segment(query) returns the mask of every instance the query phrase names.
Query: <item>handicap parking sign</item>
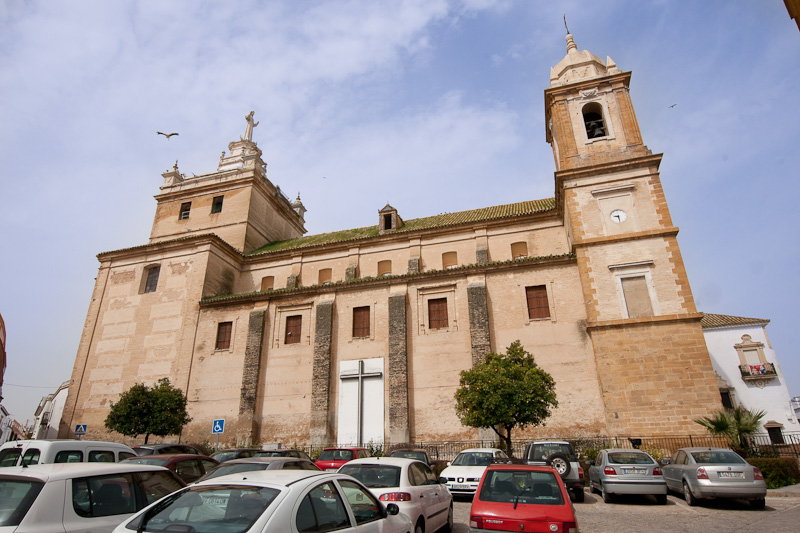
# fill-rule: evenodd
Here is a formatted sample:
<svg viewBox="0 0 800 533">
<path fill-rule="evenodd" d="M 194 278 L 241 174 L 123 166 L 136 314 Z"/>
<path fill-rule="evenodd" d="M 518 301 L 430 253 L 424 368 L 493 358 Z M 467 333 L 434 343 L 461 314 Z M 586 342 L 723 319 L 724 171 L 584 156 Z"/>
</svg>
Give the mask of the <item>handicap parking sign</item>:
<svg viewBox="0 0 800 533">
<path fill-rule="evenodd" d="M 225 420 L 223 419 L 217 419 L 213 421 L 212 426 L 212 434 L 220 434 L 224 432 L 224 428 Z"/>
</svg>

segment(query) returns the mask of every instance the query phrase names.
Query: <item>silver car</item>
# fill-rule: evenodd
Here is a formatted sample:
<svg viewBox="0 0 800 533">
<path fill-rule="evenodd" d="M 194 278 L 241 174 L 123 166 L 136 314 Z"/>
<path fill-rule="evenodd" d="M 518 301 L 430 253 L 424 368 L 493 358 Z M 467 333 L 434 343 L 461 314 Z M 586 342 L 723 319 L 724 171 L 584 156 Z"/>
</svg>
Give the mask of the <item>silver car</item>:
<svg viewBox="0 0 800 533">
<path fill-rule="evenodd" d="M 756 509 L 764 509 L 767 489 L 763 475 L 759 469 L 751 465 L 734 452 L 728 449 L 695 447 L 678 449 L 669 460 L 664 460 L 663 472 L 668 488 L 677 492 L 682 492 L 686 503 L 691 506 L 696 505 L 700 499 L 724 498 L 749 500 L 752 507 Z"/>
<path fill-rule="evenodd" d="M 589 463 L 589 485 L 592 492 L 596 491 L 602 494 L 604 502 L 611 503 L 615 494 L 627 494 L 654 495 L 657 504 L 667 504 L 667 488 L 661 468 L 657 462 L 647 453 L 636 449 L 615 449 L 602 449 L 597 455 L 595 460 Z"/>
</svg>

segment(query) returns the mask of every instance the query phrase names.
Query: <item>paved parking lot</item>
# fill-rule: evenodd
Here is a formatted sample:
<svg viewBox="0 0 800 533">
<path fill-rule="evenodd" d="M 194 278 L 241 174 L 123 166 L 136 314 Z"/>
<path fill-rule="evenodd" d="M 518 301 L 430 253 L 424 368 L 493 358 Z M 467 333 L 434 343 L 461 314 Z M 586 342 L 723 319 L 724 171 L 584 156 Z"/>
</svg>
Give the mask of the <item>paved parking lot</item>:
<svg viewBox="0 0 800 533">
<path fill-rule="evenodd" d="M 751 510 L 745 502 L 731 501 L 712 501 L 696 507 L 688 507 L 680 495 L 669 494 L 667 505 L 659 506 L 649 497 L 619 497 L 615 503 L 605 504 L 600 497 L 587 491 L 585 502 L 574 504 L 581 533 L 615 533 L 620 531 L 643 532 L 689 532 L 708 533 L 789 532 L 794 533 L 800 530 L 800 494 L 790 497 L 768 496 L 765 510 Z M 455 503 L 455 533 L 468 533 L 470 501 L 461 500 Z"/>
</svg>

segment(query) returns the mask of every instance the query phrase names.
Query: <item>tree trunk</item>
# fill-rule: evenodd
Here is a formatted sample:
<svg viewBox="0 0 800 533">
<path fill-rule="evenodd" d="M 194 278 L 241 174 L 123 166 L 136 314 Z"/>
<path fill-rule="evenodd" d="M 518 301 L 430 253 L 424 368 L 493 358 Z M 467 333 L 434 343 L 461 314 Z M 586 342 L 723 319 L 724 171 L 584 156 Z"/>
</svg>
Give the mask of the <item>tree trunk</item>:
<svg viewBox="0 0 800 533">
<path fill-rule="evenodd" d="M 149 437 L 149 433 L 147 433 L 145 437 L 144 444 L 147 444 L 148 442 Z"/>
</svg>

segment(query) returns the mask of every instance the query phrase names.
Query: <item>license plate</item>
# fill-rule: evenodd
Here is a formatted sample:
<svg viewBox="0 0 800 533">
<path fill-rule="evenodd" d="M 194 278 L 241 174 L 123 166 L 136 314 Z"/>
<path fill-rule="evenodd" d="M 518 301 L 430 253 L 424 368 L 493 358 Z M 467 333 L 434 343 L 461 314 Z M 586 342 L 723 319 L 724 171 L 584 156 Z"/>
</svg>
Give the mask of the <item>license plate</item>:
<svg viewBox="0 0 800 533">
<path fill-rule="evenodd" d="M 454 484 L 453 487 L 454 490 L 469 490 L 470 488 L 470 486 L 465 484 Z"/>
<path fill-rule="evenodd" d="M 325 471 L 328 472 L 336 472 L 339 470 L 335 468 L 326 468 Z"/>
<path fill-rule="evenodd" d="M 724 472 L 718 472 L 719 479 L 720 478 L 744 478 L 744 472 L 728 471 Z"/>
<path fill-rule="evenodd" d="M 623 474 L 645 474 L 647 471 L 647 469 L 641 468 L 623 468 Z"/>
</svg>

